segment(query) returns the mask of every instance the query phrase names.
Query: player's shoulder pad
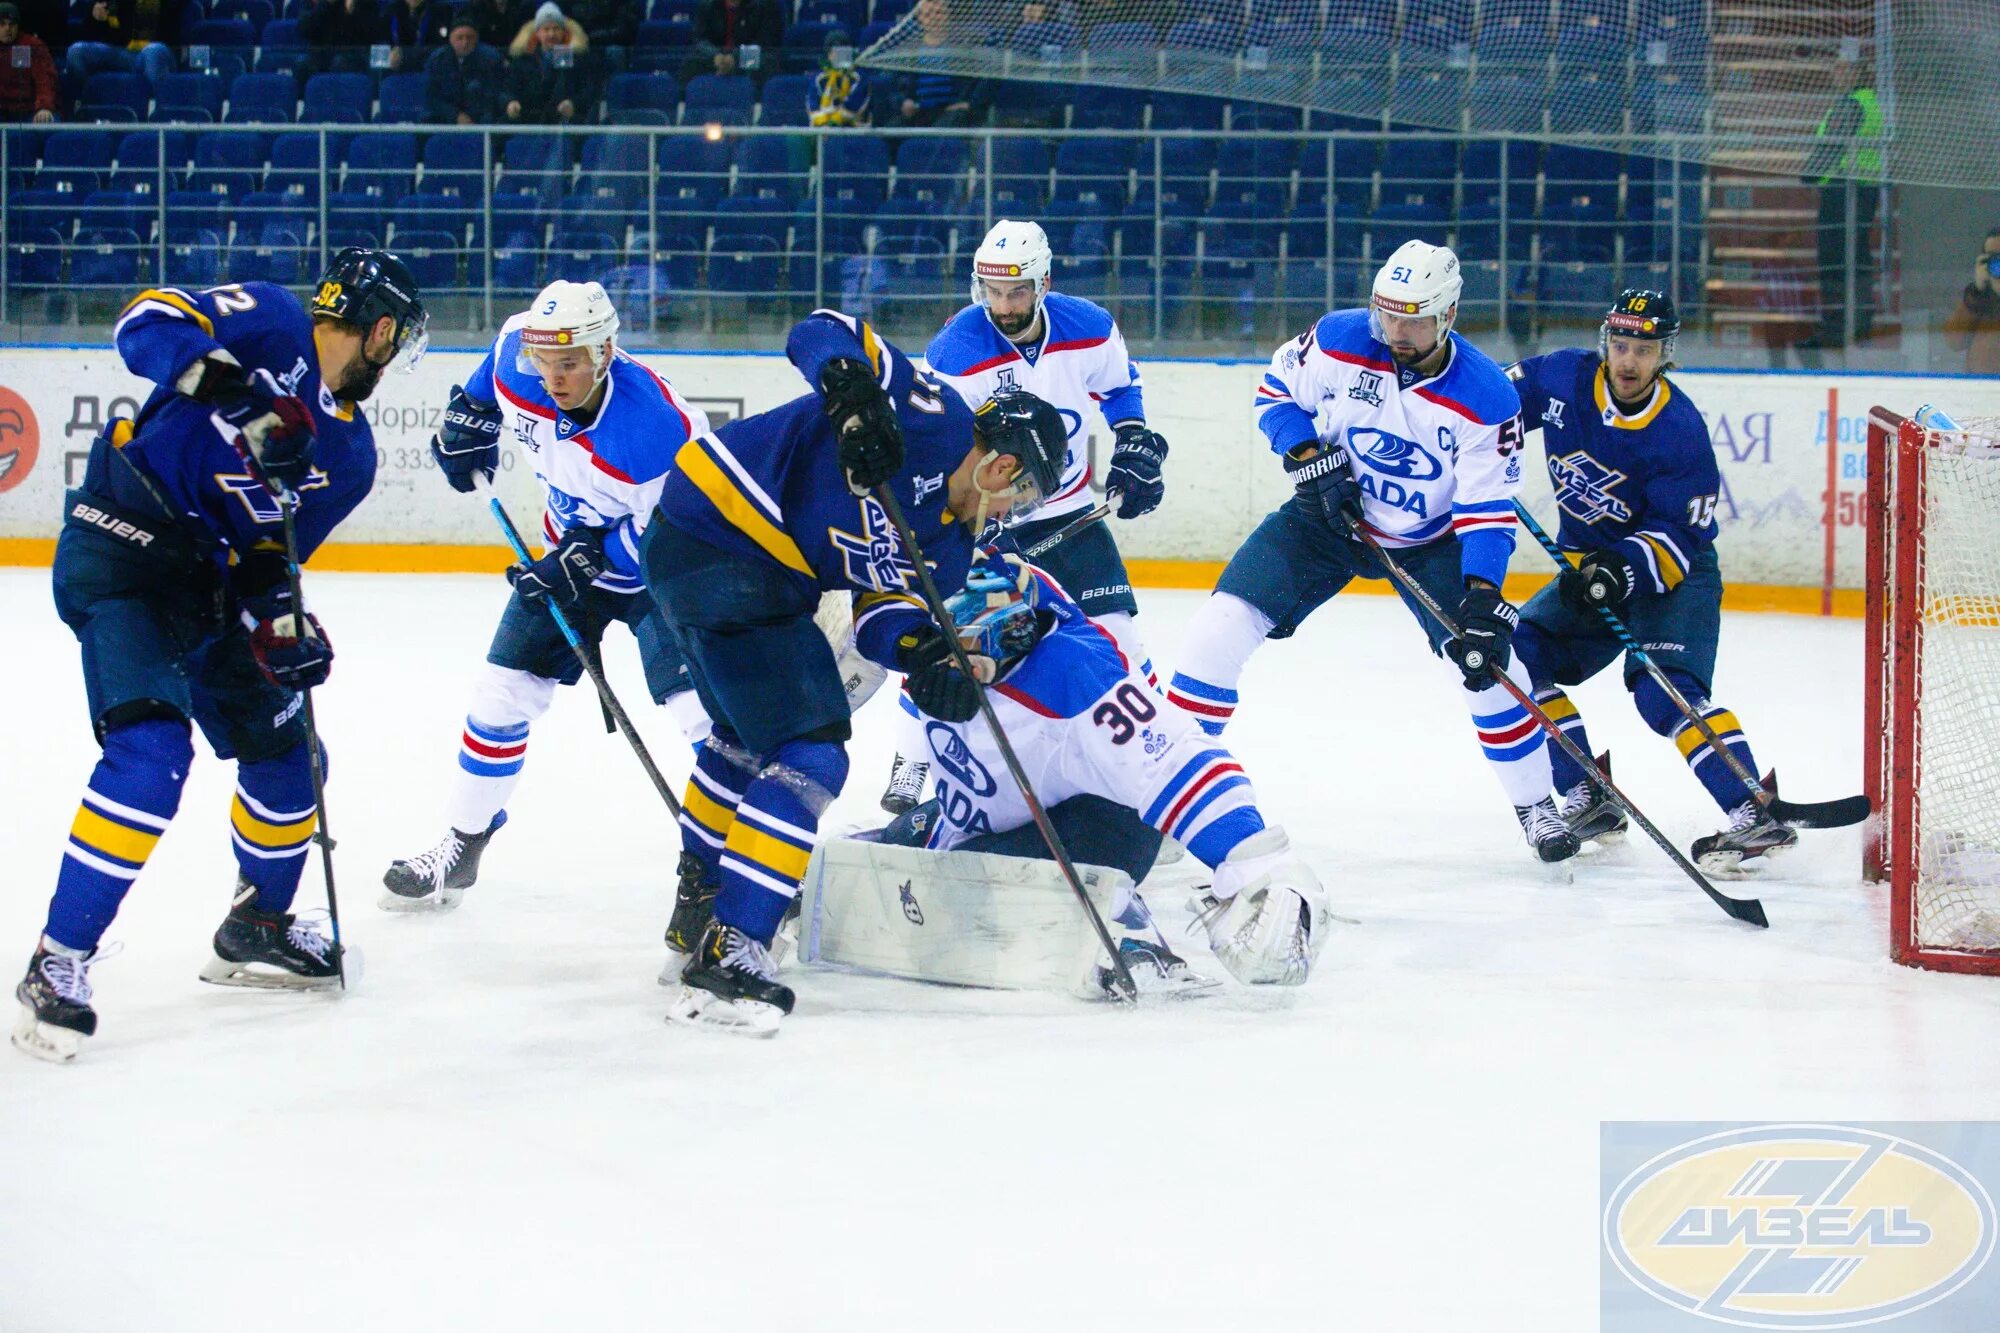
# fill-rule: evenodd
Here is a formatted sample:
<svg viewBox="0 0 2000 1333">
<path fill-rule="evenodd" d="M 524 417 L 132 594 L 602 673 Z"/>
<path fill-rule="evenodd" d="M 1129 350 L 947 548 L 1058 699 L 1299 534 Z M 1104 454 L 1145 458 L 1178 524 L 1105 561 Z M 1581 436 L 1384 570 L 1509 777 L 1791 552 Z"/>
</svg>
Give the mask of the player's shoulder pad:
<svg viewBox="0 0 2000 1333">
<path fill-rule="evenodd" d="M 1110 312 L 1085 298 L 1052 290 L 1044 298 L 1044 315 L 1050 323 L 1045 351 L 1079 350 L 1100 345 L 1108 340 L 1115 327 L 1115 321 Z"/>
<path fill-rule="evenodd" d="M 692 436 L 693 419 L 664 378 L 623 351 L 615 351 L 609 373 L 613 380 L 614 402 L 618 407 L 617 417 L 623 430 L 626 422 L 642 430 L 657 433 L 663 443 L 679 444 Z"/>
<path fill-rule="evenodd" d="M 1443 375 L 1416 388 L 1420 396 L 1478 424 L 1498 426 L 1521 412 L 1520 395 L 1506 373 L 1488 356 L 1454 331 L 1450 336 L 1454 343 L 1452 362 Z"/>
<path fill-rule="evenodd" d="M 1394 371 L 1394 363 L 1370 331 L 1368 312 L 1365 308 L 1330 312 L 1319 319 L 1314 328 L 1314 341 L 1322 355 L 1351 364 L 1362 364 L 1374 369 Z"/>
<path fill-rule="evenodd" d="M 1011 359 L 1016 355 L 1006 340 L 992 324 L 982 306 L 968 305 L 952 316 L 933 338 L 926 349 L 925 360 L 934 372 L 949 376 L 963 376 L 978 373 L 999 361 Z"/>
<path fill-rule="evenodd" d="M 257 308 L 277 317 L 311 321 L 305 307 L 296 294 L 282 285 L 265 281 L 256 280 L 238 284 L 244 294 L 256 299 Z M 203 294 L 212 297 L 212 290 Z"/>
<path fill-rule="evenodd" d="M 1711 435 L 1705 418 L 1681 385 L 1674 382 L 1670 376 L 1665 379 L 1671 396 L 1654 424 L 1662 434 L 1697 442 L 1703 447 L 1712 447 Z"/>
</svg>

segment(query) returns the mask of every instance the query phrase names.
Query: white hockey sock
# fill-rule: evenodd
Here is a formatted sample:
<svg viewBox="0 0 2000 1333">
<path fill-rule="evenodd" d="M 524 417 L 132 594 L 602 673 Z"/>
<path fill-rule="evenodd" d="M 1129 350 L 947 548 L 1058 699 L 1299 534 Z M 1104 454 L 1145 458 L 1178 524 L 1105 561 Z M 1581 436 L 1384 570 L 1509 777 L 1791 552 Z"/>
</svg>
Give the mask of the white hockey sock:
<svg viewBox="0 0 2000 1333">
<path fill-rule="evenodd" d="M 511 796 L 524 766 L 530 724 L 547 710 L 557 681 L 489 664 L 476 687 L 462 735 L 457 772 L 447 799 L 447 817 L 452 827 L 463 833 L 484 833 Z"/>
<path fill-rule="evenodd" d="M 1172 676 L 1166 695 L 1169 701 L 1193 715 L 1208 734 L 1219 735 L 1233 715 L 1238 701 L 1237 684 L 1250 658 L 1263 643 L 1274 622 L 1261 611 L 1231 594 L 1215 593 L 1196 614 L 1183 637 L 1180 664 Z"/>
<path fill-rule="evenodd" d="M 1126 660 L 1128 666 L 1146 679 L 1155 690 L 1160 688 L 1152 660 L 1138 631 L 1133 615 L 1123 612 L 1112 612 L 1095 618 L 1094 622 L 1110 636 Z"/>
<path fill-rule="evenodd" d="M 1551 794 L 1551 772 L 1545 736 L 1537 720 L 1498 683 L 1476 690 L 1463 690 L 1481 747 L 1513 806 L 1531 805 Z M 1526 693 L 1532 688 L 1516 657 L 1510 657 L 1506 674 Z"/>
<path fill-rule="evenodd" d="M 690 745 L 699 748 L 713 730 L 712 722 L 694 689 L 688 689 L 669 696 L 662 706 L 666 708 L 679 726 Z"/>
<path fill-rule="evenodd" d="M 912 762 L 928 765 L 932 759 L 924 719 L 916 710 L 908 694 L 899 688 L 897 696 L 898 711 L 895 734 L 896 752 L 899 757 Z"/>
</svg>

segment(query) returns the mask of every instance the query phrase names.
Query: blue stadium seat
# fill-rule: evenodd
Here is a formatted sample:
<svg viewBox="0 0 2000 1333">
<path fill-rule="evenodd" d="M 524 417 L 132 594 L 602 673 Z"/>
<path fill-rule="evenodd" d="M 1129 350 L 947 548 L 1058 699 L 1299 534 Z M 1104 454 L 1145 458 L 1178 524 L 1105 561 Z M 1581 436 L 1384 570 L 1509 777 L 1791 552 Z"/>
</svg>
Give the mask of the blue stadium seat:
<svg viewBox="0 0 2000 1333">
<path fill-rule="evenodd" d="M 6 251 L 6 272 L 11 286 L 18 287 L 56 286 L 60 283 L 66 248 L 62 234 L 53 227 L 36 225 L 10 228 L 10 242 Z"/>
<path fill-rule="evenodd" d="M 548 280 L 600 281 L 621 261 L 622 249 L 617 238 L 606 232 L 584 230 L 559 233 L 548 257 Z"/>
<path fill-rule="evenodd" d="M 305 84 L 302 120 L 309 123 L 363 124 L 369 122 L 373 101 L 373 81 L 368 75 L 357 73 L 322 73 L 311 76 Z"/>
<path fill-rule="evenodd" d="M 295 119 L 296 85 L 289 74 L 244 74 L 236 77 L 230 84 L 228 104 L 224 119 L 228 123 L 290 123 Z"/>
<path fill-rule="evenodd" d="M 264 222 L 245 242 L 245 226 L 240 222 L 230 252 L 231 276 L 238 280 L 262 280 L 285 286 L 300 286 L 309 280 L 317 259 L 317 247 L 308 248 L 308 233 L 295 218 L 275 218 Z"/>
<path fill-rule="evenodd" d="M 797 21 L 824 24 L 842 27 L 851 37 L 866 23 L 865 0 L 800 0 L 797 9 Z"/>
<path fill-rule="evenodd" d="M 900 194 L 910 189 L 923 190 L 934 196 L 957 196 L 966 186 L 971 158 L 971 146 L 966 139 L 952 137 L 914 138 L 903 143 L 896 157 L 896 191 Z"/>
<path fill-rule="evenodd" d="M 322 181 L 337 178 L 339 169 L 338 143 L 326 143 L 327 161 L 322 165 L 322 145 L 318 133 L 301 132 L 276 135 L 270 150 L 270 169 L 264 181 L 265 191 L 293 196 L 307 203 L 316 204 L 322 190 Z"/>
<path fill-rule="evenodd" d="M 71 261 L 68 285 L 74 288 L 112 288 L 122 293 L 140 282 L 142 273 L 151 271 L 149 249 L 133 231 L 118 229 L 97 229 L 80 234 L 71 249 Z"/>
<path fill-rule="evenodd" d="M 760 99 L 757 124 L 764 126 L 804 126 L 809 124 L 815 79 L 808 73 L 777 74 L 766 80 Z"/>
<path fill-rule="evenodd" d="M 65 241 L 73 236 L 76 229 L 77 204 L 82 196 L 72 193 L 32 189 L 12 192 L 8 202 L 10 228 L 16 227 L 27 233 L 43 230 L 56 231 Z"/>
<path fill-rule="evenodd" d="M 808 185 L 812 148 L 810 140 L 794 136 L 761 136 L 740 141 L 735 155 L 736 175 L 734 194 L 741 196 L 758 196 L 783 200 L 788 207 L 805 193 Z"/>
<path fill-rule="evenodd" d="M 476 134 L 432 134 L 425 142 L 422 155 L 423 169 L 420 190 L 425 193 L 454 194 L 475 198 L 481 197 L 485 158 L 482 138 Z"/>
<path fill-rule="evenodd" d="M 79 232 L 102 230 L 125 230 L 133 232 L 143 240 L 151 238 L 159 210 L 159 199 L 149 193 L 121 190 L 101 190 L 86 196 L 78 210 Z"/>
<path fill-rule="evenodd" d="M 165 211 L 166 240 L 170 246 L 191 242 L 198 231 L 211 231 L 226 242 L 230 226 L 228 197 L 211 193 L 192 191 L 170 191 L 165 198 Z"/>
<path fill-rule="evenodd" d="M 862 196 L 872 193 L 879 199 L 882 195 L 874 190 L 874 185 L 880 183 L 882 193 L 887 191 L 890 173 L 890 159 L 885 141 L 876 135 L 846 134 L 823 138 L 822 172 L 827 190 L 846 190 Z"/>
<path fill-rule="evenodd" d="M 399 231 L 396 242 L 396 252 L 408 266 L 419 289 L 427 294 L 443 292 L 460 286 L 458 272 L 460 247 L 450 232 L 412 230 L 406 233 Z"/>
<path fill-rule="evenodd" d="M 253 25 L 241 19 L 205 19 L 194 24 L 187 30 L 186 39 L 188 47 L 204 46 L 224 50 L 236 50 L 247 53 L 256 43 L 256 31 Z"/>
<path fill-rule="evenodd" d="M 492 253 L 492 283 L 498 288 L 518 292 L 531 292 L 543 285 L 540 280 L 543 258 L 543 238 L 539 228 L 523 227 L 507 233 L 504 243 Z"/>
<path fill-rule="evenodd" d="M 382 80 L 379 91 L 378 121 L 385 123 L 410 124 L 424 123 L 428 115 L 426 96 L 427 75 L 419 72 L 390 73 Z"/>
<path fill-rule="evenodd" d="M 1424 4 L 1412 7 L 1402 35 L 1405 45 L 1436 52 L 1447 52 L 1456 47 L 1469 47 L 1473 22 L 1473 0 L 1428 0 Z"/>
<path fill-rule="evenodd" d="M 450 233 L 461 245 L 476 249 L 482 244 L 483 228 L 482 210 L 471 201 L 455 196 L 432 194 L 407 194 L 397 201 L 392 218 L 393 234 L 399 238 L 405 231 Z M 500 196 L 495 196 L 495 231 L 501 230 Z"/>
<path fill-rule="evenodd" d="M 606 200 L 608 206 L 627 210 L 645 198 L 649 172 L 649 146 L 646 138 L 636 135 L 613 135 L 594 138 L 584 144 L 581 163 L 580 192 Z"/>
<path fill-rule="evenodd" d="M 1547 101 L 1545 77 L 1539 73 L 1530 76 L 1509 72 L 1489 72 L 1483 65 L 1471 87 L 1469 102 L 1472 129 L 1477 134 L 1535 134 L 1543 131 L 1543 109 Z"/>
<path fill-rule="evenodd" d="M 108 130 L 84 130 L 50 134 L 42 150 L 41 167 L 44 174 L 75 169 L 90 172 L 94 177 L 108 173 L 112 167 L 119 136 Z"/>
<path fill-rule="evenodd" d="M 216 19 L 240 19 L 248 22 L 254 30 L 261 32 L 277 17 L 277 6 L 270 0 L 218 0 L 209 7 L 209 17 Z"/>
<path fill-rule="evenodd" d="M 126 188 L 136 188 L 141 182 L 157 190 L 161 188 L 161 148 L 164 139 L 166 152 L 166 176 L 169 184 L 176 182 L 192 158 L 192 138 L 184 131 L 136 131 L 121 137 L 116 150 L 114 180 Z"/>
<path fill-rule="evenodd" d="M 894 25 L 892 21 L 877 21 L 865 25 L 857 36 L 856 43 L 858 49 L 865 49 L 889 34 Z"/>
<path fill-rule="evenodd" d="M 307 67 L 309 54 L 306 44 L 299 31 L 299 22 L 291 19 L 278 19 L 264 26 L 260 34 L 256 73 L 295 73 Z"/>
<path fill-rule="evenodd" d="M 1180 129 L 1217 131 L 1221 129 L 1225 104 L 1221 99 L 1182 94 L 1155 94 L 1153 98 L 1150 124 L 1155 131 Z"/>
<path fill-rule="evenodd" d="M 605 97 L 606 121 L 618 124 L 673 125 L 680 98 L 679 85 L 671 75 L 659 72 L 639 72 L 614 75 L 608 82 Z"/>
<path fill-rule="evenodd" d="M 907 306 L 926 302 L 939 303 L 949 299 L 954 306 L 962 298 L 946 275 L 946 249 L 936 237 L 923 233 L 879 236 L 874 249 L 874 258 L 886 265 L 884 296 L 891 302 L 890 316 L 902 315 L 914 323 L 909 314 L 896 309 L 897 305 Z"/>
<path fill-rule="evenodd" d="M 852 35 L 854 29 L 835 23 L 807 21 L 791 23 L 783 34 L 783 59 L 785 70 L 799 72 L 816 70 L 821 64 L 829 35 L 837 30 Z"/>
<path fill-rule="evenodd" d="M 164 279 L 168 284 L 187 287 L 207 287 L 222 282 L 224 257 L 227 249 L 224 235 L 212 229 L 200 228 L 167 245 Z"/>
<path fill-rule="evenodd" d="M 1146 110 L 1143 96 L 1123 88 L 1080 86 L 1070 92 L 1071 115 L 1070 124 L 1075 129 L 1136 130 L 1142 127 Z"/>
<path fill-rule="evenodd" d="M 1546 58 L 1553 40 L 1551 5 L 1545 0 L 1483 0 L 1474 48 L 1481 58 L 1523 64 Z"/>
<path fill-rule="evenodd" d="M 1065 139 L 1057 150 L 1055 164 L 1058 194 L 1072 186 L 1085 187 L 1107 195 L 1115 193 L 1122 201 L 1128 180 L 1133 151 L 1129 139 Z"/>
<path fill-rule="evenodd" d="M 693 40 L 693 28 L 691 22 L 651 20 L 640 24 L 628 58 L 633 72 L 662 72 L 675 68 L 685 59 L 687 51 Z"/>
<path fill-rule="evenodd" d="M 386 232 L 389 201 L 379 196 L 341 190 L 330 194 L 326 200 L 329 241 L 334 235 L 361 233 L 375 237 L 374 243 L 379 245 Z"/>
<path fill-rule="evenodd" d="M 151 100 L 150 86 L 144 76 L 134 73 L 107 72 L 90 75 L 79 99 L 79 116 L 83 118 L 100 121 L 140 122 L 146 119 Z"/>
<path fill-rule="evenodd" d="M 1238 103 L 1229 105 L 1229 125 L 1233 131 L 1296 132 L 1302 128 L 1300 115 L 1296 110 L 1254 103 Z"/>
<path fill-rule="evenodd" d="M 155 101 L 152 118 L 156 121 L 194 121 L 213 123 L 221 119 L 226 87 L 223 80 L 211 74 L 193 73 L 175 73 L 162 76 L 154 89 Z"/>
<path fill-rule="evenodd" d="M 689 124 L 749 125 L 753 117 L 757 87 L 748 77 L 741 75 L 704 75 L 689 79 L 684 93 L 683 122 Z"/>
<path fill-rule="evenodd" d="M 915 0 L 875 0 L 870 14 L 871 22 L 894 23 L 914 8 Z"/>
<path fill-rule="evenodd" d="M 782 242 L 774 237 L 742 231 L 722 231 L 719 227 L 710 249 L 706 267 L 708 290 L 715 296 L 753 301 L 784 296 L 789 285 L 786 276 L 785 252 Z"/>
<path fill-rule="evenodd" d="M 342 184 L 344 191 L 366 193 L 397 200 L 414 191 L 417 160 L 416 136 L 406 133 L 357 134 L 347 147 L 345 155 L 346 169 Z"/>
<path fill-rule="evenodd" d="M 205 73 L 221 80 L 225 88 L 237 77 L 249 71 L 249 55 L 224 48 L 192 47 L 187 48 L 187 65 L 190 72 Z"/>
</svg>

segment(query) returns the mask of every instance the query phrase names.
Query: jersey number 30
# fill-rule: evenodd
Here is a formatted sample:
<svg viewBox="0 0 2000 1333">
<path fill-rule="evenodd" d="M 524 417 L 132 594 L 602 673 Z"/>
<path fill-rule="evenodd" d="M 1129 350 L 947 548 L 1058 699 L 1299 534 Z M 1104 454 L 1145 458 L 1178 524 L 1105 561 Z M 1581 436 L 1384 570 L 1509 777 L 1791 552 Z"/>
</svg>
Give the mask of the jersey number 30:
<svg viewBox="0 0 2000 1333">
<path fill-rule="evenodd" d="M 1092 719 L 1098 726 L 1110 729 L 1113 743 L 1120 746 L 1129 742 L 1136 733 L 1140 724 L 1150 721 L 1157 715 L 1157 708 L 1137 686 L 1128 682 L 1121 685 L 1092 711 Z"/>
</svg>

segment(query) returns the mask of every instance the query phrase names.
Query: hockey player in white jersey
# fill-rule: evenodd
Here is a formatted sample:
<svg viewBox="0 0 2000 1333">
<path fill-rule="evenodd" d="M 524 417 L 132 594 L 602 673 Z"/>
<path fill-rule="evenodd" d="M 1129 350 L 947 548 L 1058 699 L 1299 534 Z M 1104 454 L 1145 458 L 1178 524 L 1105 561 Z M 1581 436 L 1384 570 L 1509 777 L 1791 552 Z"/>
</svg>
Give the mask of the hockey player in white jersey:
<svg viewBox="0 0 2000 1333">
<path fill-rule="evenodd" d="M 1092 422 L 1101 417 L 1115 438 L 1104 488 L 1119 520 L 1136 519 L 1156 509 L 1164 494 L 1161 469 L 1168 443 L 1146 424 L 1141 376 L 1110 313 L 1086 299 L 1051 290 L 1052 251 L 1043 229 L 1033 221 L 1000 220 L 992 227 L 974 254 L 970 303 L 949 320 L 925 351 L 931 371 L 976 407 L 1006 385 L 1025 389 L 1058 408 L 1070 437 L 1060 490 L 1031 519 L 1009 525 L 1008 535 L 1021 550 L 1028 550 L 1066 528 L 1093 505 L 1088 439 Z M 1035 556 L 1151 681 L 1153 665 L 1133 623 L 1137 608 L 1128 572 L 1107 524 L 1091 524 Z M 925 778 L 920 730 L 905 699 L 906 726 L 883 807 L 895 814 L 919 799 Z"/>
<path fill-rule="evenodd" d="M 637 548 L 677 447 L 709 428 L 704 412 L 683 400 L 667 381 L 617 348 L 618 316 L 601 284 L 557 281 L 544 288 L 527 311 L 507 321 L 489 353 L 452 397 L 431 449 L 450 484 L 471 493 L 475 474 L 494 475 L 503 430 L 513 436 L 548 491 L 542 525 L 546 554 L 507 571 L 513 589 L 468 708 L 455 777 L 446 801 L 447 832 L 435 846 L 388 868 L 381 906 L 394 912 L 453 908 L 475 877 L 487 842 L 507 820 L 506 805 L 523 772 L 531 724 L 548 709 L 557 686 L 577 683 L 583 670 L 548 610 L 556 605 L 593 644 L 610 621 L 623 621 L 637 639 L 651 697 L 669 709 L 690 741 L 698 744 L 709 730 L 678 643 L 643 588 Z"/>
<path fill-rule="evenodd" d="M 1325 942 L 1330 923 L 1324 891 L 1312 869 L 1292 851 L 1283 829 L 1266 823 L 1243 767 L 1187 715 L 1168 706 L 1112 640 L 1048 575 L 1014 556 L 989 552 L 970 570 L 964 591 L 949 599 L 958 634 L 989 683 L 989 700 L 1074 861 L 1122 870 L 1135 884 L 1149 872 L 1164 836 L 1172 836 L 1215 874 L 1198 919 L 1219 959 L 1237 979 L 1249 984 L 1300 984 Z M 936 775 L 935 796 L 894 821 L 881 840 L 939 851 L 976 851 L 1030 859 L 1049 855 L 983 721 L 950 722 L 926 717 L 924 735 Z M 1133 893 L 1109 904 L 1124 957 L 1142 986 L 1169 988 L 1192 979 L 1153 926 L 1143 900 Z"/>
<path fill-rule="evenodd" d="M 1579 844 L 1555 808 L 1546 743 L 1536 722 L 1489 674 L 1501 669 L 1525 691 L 1530 683 L 1509 648 L 1519 615 L 1499 591 L 1516 538 L 1512 502 L 1522 478 L 1524 434 L 1517 391 L 1499 367 L 1453 330 L 1462 283 L 1457 257 L 1447 248 L 1412 240 L 1393 253 L 1375 277 L 1369 309 L 1332 312 L 1277 351 L 1255 394 L 1259 425 L 1295 485 L 1296 495 L 1264 520 L 1232 559 L 1186 635 L 1182 659 L 1167 696 L 1218 735 L 1238 705 L 1237 683 L 1250 656 L 1268 638 L 1288 638 L 1304 619 L 1355 577 L 1387 578 L 1373 552 L 1352 535 L 1358 523 L 1444 607 L 1456 607 L 1460 636 L 1452 639 L 1404 594 L 1436 651 L 1459 664 L 1476 734 L 1534 851 L 1546 862 L 1574 856 Z"/>
</svg>

